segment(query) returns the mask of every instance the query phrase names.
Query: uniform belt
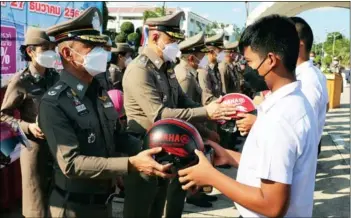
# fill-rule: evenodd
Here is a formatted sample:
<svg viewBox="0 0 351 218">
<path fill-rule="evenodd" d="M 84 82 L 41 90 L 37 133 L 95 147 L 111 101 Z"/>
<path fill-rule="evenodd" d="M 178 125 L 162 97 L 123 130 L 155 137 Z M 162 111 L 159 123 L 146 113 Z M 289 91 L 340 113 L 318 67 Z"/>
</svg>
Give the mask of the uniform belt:
<svg viewBox="0 0 351 218">
<path fill-rule="evenodd" d="M 64 190 L 57 186 L 55 186 L 55 190 L 65 199 L 68 193 L 68 196 L 67 201 L 74 203 L 86 204 L 98 204 L 102 205 L 105 204 L 109 197 L 111 193 L 105 194 L 94 194 L 80 193 L 68 192 Z"/>
</svg>

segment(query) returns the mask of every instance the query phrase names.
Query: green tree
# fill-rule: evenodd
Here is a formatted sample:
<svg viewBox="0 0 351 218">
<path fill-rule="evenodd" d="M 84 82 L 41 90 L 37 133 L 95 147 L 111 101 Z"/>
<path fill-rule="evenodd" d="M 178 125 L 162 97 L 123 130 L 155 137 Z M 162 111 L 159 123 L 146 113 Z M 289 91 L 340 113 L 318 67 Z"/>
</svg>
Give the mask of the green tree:
<svg viewBox="0 0 351 218">
<path fill-rule="evenodd" d="M 127 42 L 127 34 L 123 32 L 121 32 L 116 36 L 115 41 L 117 43 L 123 43 Z"/>
<path fill-rule="evenodd" d="M 135 46 L 135 47 L 139 47 L 140 42 L 141 38 L 139 34 L 137 33 L 132 33 L 130 34 L 129 34 L 127 38 L 128 42 L 131 42 L 129 43 Z"/>
<path fill-rule="evenodd" d="M 134 33 L 135 29 L 134 28 L 134 24 L 131 22 L 126 22 L 122 23 L 120 30 L 121 28 L 121 32 L 123 32 L 127 35 L 132 34 L 130 33 Z"/>
<path fill-rule="evenodd" d="M 145 22 L 148 18 L 152 18 L 164 16 L 166 15 L 166 10 L 167 12 L 165 5 L 164 3 L 162 7 L 156 7 L 155 10 L 151 11 L 153 10 L 147 10 L 143 12 L 143 21 Z"/>
</svg>

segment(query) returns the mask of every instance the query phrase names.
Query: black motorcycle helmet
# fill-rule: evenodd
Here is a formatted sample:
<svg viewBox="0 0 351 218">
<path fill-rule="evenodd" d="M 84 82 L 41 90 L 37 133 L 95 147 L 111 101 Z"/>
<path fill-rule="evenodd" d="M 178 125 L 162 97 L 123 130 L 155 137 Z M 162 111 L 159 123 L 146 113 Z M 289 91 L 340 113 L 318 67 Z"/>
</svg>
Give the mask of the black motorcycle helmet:
<svg viewBox="0 0 351 218">
<path fill-rule="evenodd" d="M 197 149 L 204 152 L 204 144 L 200 135 L 196 128 L 191 124 L 179 119 L 164 119 L 159 121 L 158 121 L 149 129 L 144 138 L 144 149 L 147 149 L 157 147 L 161 147 L 164 149 L 155 156 L 155 160 L 160 163 L 172 163 L 173 167 L 172 171 L 176 171 L 183 168 L 186 168 L 195 164 L 198 162 L 198 158 L 194 151 Z"/>
<path fill-rule="evenodd" d="M 0 165 L 6 166 L 11 163 L 11 154 L 16 151 L 14 150 L 20 149 L 19 144 L 22 144 L 28 148 L 30 148 L 30 146 L 29 142 L 27 138 L 19 126 L 17 122 L 8 123 L 6 122 L 1 122 L 0 125 L 1 134 L 0 149 Z"/>
</svg>

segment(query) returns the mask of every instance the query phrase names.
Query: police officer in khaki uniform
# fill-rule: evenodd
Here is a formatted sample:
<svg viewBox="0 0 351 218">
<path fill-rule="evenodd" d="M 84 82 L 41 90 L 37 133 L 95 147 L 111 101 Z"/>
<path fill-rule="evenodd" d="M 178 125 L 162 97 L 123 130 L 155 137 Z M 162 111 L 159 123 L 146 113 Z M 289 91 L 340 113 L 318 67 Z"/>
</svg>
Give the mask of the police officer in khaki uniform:
<svg viewBox="0 0 351 218">
<path fill-rule="evenodd" d="M 224 49 L 223 50 L 225 54 L 224 60 L 220 63 L 219 62 L 218 68 L 221 76 L 222 86 L 222 91 L 224 94 L 235 93 L 239 93 L 240 91 L 240 79 L 237 70 L 234 65 L 233 62 L 234 61 L 233 56 L 233 51 L 234 53 L 237 48 L 238 44 L 237 40 L 236 42 L 228 43 L 224 45 Z"/>
<path fill-rule="evenodd" d="M 149 26 L 148 46 L 144 47 L 140 55 L 129 64 L 127 68 L 123 79 L 124 95 L 124 104 L 126 113 L 128 120 L 128 131 L 141 139 L 155 121 L 165 118 L 177 118 L 193 122 L 202 122 L 208 119 L 228 119 L 228 116 L 234 112 L 234 108 L 229 106 L 221 105 L 218 100 L 204 107 L 199 107 L 200 105 L 189 98 L 182 90 L 178 82 L 173 68 L 177 58 L 180 53 L 178 45 L 178 41 L 183 39 L 183 34 L 179 26 L 185 13 L 181 11 L 172 15 L 156 18 L 150 18 L 146 20 L 145 24 Z M 127 176 L 125 184 L 126 192 L 124 210 L 124 217 L 147 217 L 158 218 L 162 217 L 169 180 L 160 180 L 153 177 L 146 177 L 138 173 L 134 173 Z M 173 217 L 171 211 L 166 210 L 166 217 Z"/>
<path fill-rule="evenodd" d="M 94 77 L 98 74 L 105 72 L 107 63 L 107 54 L 103 47 L 107 41 L 100 35 L 101 21 L 101 14 L 97 8 L 91 7 L 86 10 L 78 17 L 52 27 L 47 30 L 48 35 L 55 37 L 63 63 L 63 69 L 60 79 L 43 97 L 39 109 L 39 125 L 46 137 L 51 152 L 55 160 L 55 186 L 49 201 L 49 212 L 52 217 L 107 217 L 111 216 L 108 202 L 116 176 L 137 171 L 141 171 L 148 175 L 170 176 L 164 173 L 170 167 L 159 164 L 153 160 L 152 155 L 161 151 L 161 149 L 152 149 L 141 152 L 137 156 L 125 157 L 118 157 L 118 153 L 134 154 L 140 151 L 141 142 L 127 134 L 118 134 L 119 125 L 117 121 L 118 115 L 106 91 Z"/>
<path fill-rule="evenodd" d="M 22 149 L 20 161 L 21 165 L 22 185 L 23 215 L 26 217 L 44 217 L 47 203 L 47 194 L 51 175 L 49 167 L 49 154 L 43 133 L 37 125 L 36 120 L 38 113 L 39 102 L 42 96 L 59 78 L 59 74 L 53 69 L 59 61 L 59 56 L 54 50 L 56 45 L 50 39 L 44 31 L 38 28 L 29 27 L 26 33 L 24 45 L 21 46 L 21 52 L 24 59 L 29 62 L 29 66 L 23 70 L 14 74 L 8 85 L 1 107 L 1 122 L 7 122 L 18 121 L 20 127 L 27 136 L 32 146 L 32 150 Z M 20 111 L 20 120 L 14 119 L 14 110 Z"/>
<path fill-rule="evenodd" d="M 202 99 L 202 93 L 203 93 L 198 81 L 198 73 L 197 71 L 199 62 L 204 56 L 203 50 L 205 49 L 204 42 L 205 37 L 203 32 L 200 33 L 186 40 L 181 42 L 179 45 L 182 55 L 180 62 L 176 65 L 174 69 L 176 77 L 178 81 L 183 92 L 189 96 L 193 101 L 201 105 Z M 207 138 L 215 142 L 219 142 L 219 137 L 217 133 L 208 129 L 202 125 L 194 123 L 194 124 L 199 131 L 202 137 Z"/>
<path fill-rule="evenodd" d="M 205 41 L 205 45 L 207 46 L 208 51 L 207 55 L 208 63 L 206 69 L 208 73 L 208 77 L 209 83 L 212 85 L 210 86 L 214 97 L 217 98 L 223 94 L 222 89 L 222 85 L 221 76 L 218 67 L 218 63 L 217 59 L 218 55 L 221 51 L 223 44 L 224 33 L 220 34 L 218 34 L 209 38 L 208 37 Z"/>
<path fill-rule="evenodd" d="M 108 71 L 109 75 L 109 82 L 112 89 L 118 89 L 122 91 L 123 91 L 122 79 L 123 79 L 124 72 L 127 66 L 132 60 L 132 55 L 134 51 L 127 43 L 117 43 L 115 48 L 114 46 L 111 51 L 112 53 L 111 64 Z"/>
<path fill-rule="evenodd" d="M 199 63 L 204 56 L 203 51 L 205 47 L 204 43 L 205 37 L 204 32 L 200 32 L 200 33 L 181 42 L 179 45 L 182 55 L 180 62 L 174 69 L 177 79 L 184 93 L 188 95 L 194 102 L 201 104 L 202 94 L 202 90 L 198 82 L 198 73 L 197 71 Z M 172 180 L 168 188 L 167 199 L 167 209 L 169 208 L 176 217 L 180 217 L 183 209 L 182 205 L 183 205 L 186 193 L 181 187 L 181 185 L 178 180 Z M 201 192 L 197 192 L 196 194 L 189 194 L 185 202 L 202 207 L 210 207 L 213 205 L 209 201 L 217 200 L 216 197 L 207 195 Z M 219 135 L 215 131 L 211 131 L 203 125 L 194 124 L 199 131 L 203 138 L 207 138 L 211 140 L 219 143 Z M 175 207 L 174 204 L 178 205 L 179 210 L 172 209 Z"/>
</svg>

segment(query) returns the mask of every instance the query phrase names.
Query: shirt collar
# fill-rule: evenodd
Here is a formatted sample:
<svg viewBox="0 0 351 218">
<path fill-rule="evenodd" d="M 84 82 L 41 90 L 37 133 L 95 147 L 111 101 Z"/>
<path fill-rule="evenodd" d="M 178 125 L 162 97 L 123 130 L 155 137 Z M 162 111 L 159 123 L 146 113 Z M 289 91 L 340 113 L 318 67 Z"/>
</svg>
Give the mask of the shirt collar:
<svg viewBox="0 0 351 218">
<path fill-rule="evenodd" d="M 149 59 L 156 67 L 159 71 L 165 62 L 158 56 L 156 52 L 155 52 L 150 48 L 147 47 L 142 50 L 142 54 L 146 55 Z"/>
<path fill-rule="evenodd" d="M 188 72 L 189 72 L 194 76 L 196 77 L 198 73 L 195 69 L 188 64 L 185 60 L 181 59 L 180 64 L 181 66 L 188 70 Z"/>
<path fill-rule="evenodd" d="M 77 94 L 80 99 L 84 99 L 83 98 L 85 95 L 89 85 L 81 81 L 76 77 L 70 73 L 67 72 L 63 70 L 60 77 L 60 80 L 64 82 Z"/>
<path fill-rule="evenodd" d="M 304 71 L 302 70 L 310 67 L 313 66 L 313 62 L 311 60 L 307 60 L 309 61 L 306 61 L 302 63 L 296 67 L 295 72 L 296 76 L 298 76 Z"/>
<path fill-rule="evenodd" d="M 267 113 L 269 110 L 271 108 L 281 99 L 289 95 L 297 90 L 301 89 L 301 82 L 299 81 L 295 81 L 295 82 L 288 84 L 280 88 L 274 92 L 269 95 L 258 107 L 258 110 L 263 111 L 261 112 Z"/>
</svg>

